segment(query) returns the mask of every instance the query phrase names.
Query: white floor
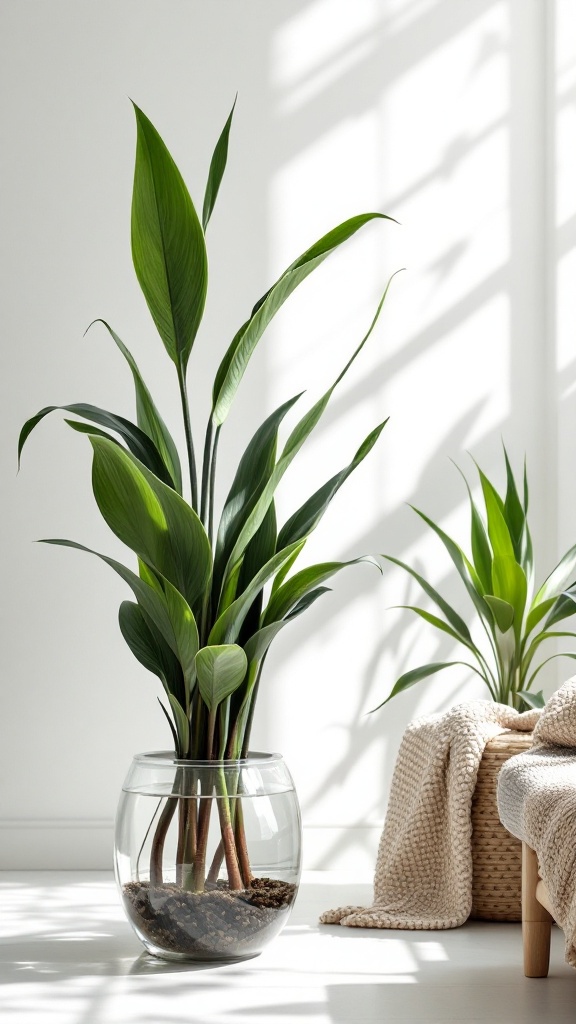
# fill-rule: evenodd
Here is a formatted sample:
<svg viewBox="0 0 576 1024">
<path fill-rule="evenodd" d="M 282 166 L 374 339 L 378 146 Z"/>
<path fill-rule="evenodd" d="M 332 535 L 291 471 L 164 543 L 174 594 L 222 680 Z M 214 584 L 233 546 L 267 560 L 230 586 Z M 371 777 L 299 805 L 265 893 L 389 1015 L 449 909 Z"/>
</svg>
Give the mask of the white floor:
<svg viewBox="0 0 576 1024">
<path fill-rule="evenodd" d="M 0 874 L 0 1018 L 3 1024 L 257 1024 L 312 1024 L 377 1022 L 418 1024 L 490 1022 L 494 1024 L 573 1024 L 576 1019 L 576 972 L 564 964 L 562 932 L 554 928 L 550 978 L 529 981 L 522 976 L 520 926 L 473 922 L 458 930 L 443 932 L 400 932 L 317 926 L 319 912 L 344 903 L 365 904 L 371 900 L 371 886 L 333 873 L 306 874 L 289 925 L 261 956 L 238 965 L 199 968 L 163 963 L 141 953 L 139 943 L 123 917 L 111 876 L 102 872 L 4 872 Z"/>
</svg>

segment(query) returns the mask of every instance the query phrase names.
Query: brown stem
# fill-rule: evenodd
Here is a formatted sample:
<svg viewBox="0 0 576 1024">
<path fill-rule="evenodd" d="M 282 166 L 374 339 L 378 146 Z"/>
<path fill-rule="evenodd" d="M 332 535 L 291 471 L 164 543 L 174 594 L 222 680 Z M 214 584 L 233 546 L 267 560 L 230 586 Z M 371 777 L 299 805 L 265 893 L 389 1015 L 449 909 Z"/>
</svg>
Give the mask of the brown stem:
<svg viewBox="0 0 576 1024">
<path fill-rule="evenodd" d="M 234 834 L 229 816 L 224 805 L 224 800 L 217 800 L 218 808 L 228 876 L 228 881 L 230 889 L 235 890 L 242 890 L 244 887 L 240 871 L 235 843 Z"/>
<path fill-rule="evenodd" d="M 200 892 L 204 890 L 205 884 L 205 877 L 206 857 L 210 818 L 212 801 L 210 797 L 200 800 L 200 808 L 198 816 L 198 821 L 196 843 L 196 851 L 193 859 L 192 886 L 194 892 Z"/>
<path fill-rule="evenodd" d="M 224 845 L 222 839 L 220 839 L 219 843 L 214 855 L 207 877 L 207 883 L 216 884 L 224 858 Z"/>
<path fill-rule="evenodd" d="M 179 818 L 178 841 L 176 860 L 176 884 L 186 887 L 185 882 L 186 876 L 190 881 L 190 868 L 194 861 L 196 853 L 197 831 L 197 802 L 193 790 L 179 801 Z M 187 780 L 187 790 L 191 784 Z"/>
<path fill-rule="evenodd" d="M 248 889 L 253 878 L 250 865 L 244 822 L 244 817 L 240 799 L 239 797 L 236 802 L 236 817 L 234 829 L 235 841 L 236 848 L 238 855 L 239 865 L 244 885 Z"/>
<path fill-rule="evenodd" d="M 163 880 L 162 865 L 164 845 L 169 826 L 173 818 L 179 801 L 177 798 L 171 797 L 167 802 L 161 813 L 154 835 L 152 842 L 150 861 L 150 880 L 152 884 L 162 884 Z"/>
</svg>

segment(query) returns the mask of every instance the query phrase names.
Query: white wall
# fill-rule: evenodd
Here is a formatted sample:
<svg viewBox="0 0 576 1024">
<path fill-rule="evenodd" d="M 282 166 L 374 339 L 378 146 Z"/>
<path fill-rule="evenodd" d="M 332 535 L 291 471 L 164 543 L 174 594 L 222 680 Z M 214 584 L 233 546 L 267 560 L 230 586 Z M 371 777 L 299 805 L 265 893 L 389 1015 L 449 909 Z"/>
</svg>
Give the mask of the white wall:
<svg viewBox="0 0 576 1024">
<path fill-rule="evenodd" d="M 334 398 L 331 410 L 287 478 L 278 503 L 286 516 L 321 481 L 343 465 L 376 422 L 391 415 L 378 447 L 340 494 L 308 547 L 309 561 L 386 551 L 420 566 L 456 601 L 461 591 L 446 561 L 405 503 L 414 502 L 466 542 L 464 489 L 450 458 L 469 468 L 468 450 L 501 482 L 501 436 L 518 466 L 526 452 L 532 491 L 532 528 L 542 577 L 574 537 L 574 256 L 574 9 L 568 0 L 273 0 L 109 0 L 80 4 L 75 0 L 5 0 L 0 7 L 3 258 L 2 424 L 1 441 L 4 523 L 1 533 L 3 575 L 0 860 L 3 866 L 107 866 L 116 798 L 132 752 L 168 746 L 154 679 L 135 663 L 118 633 L 115 614 L 125 589 L 105 567 L 81 554 L 33 544 L 36 537 L 70 537 L 111 553 L 121 551 L 93 507 L 87 443 L 53 416 L 31 437 L 17 480 L 14 449 L 22 421 L 44 405 L 87 400 L 132 415 L 132 380 L 101 328 L 82 335 L 92 318 L 104 316 L 133 348 L 170 424 L 178 431 L 176 384 L 134 279 L 128 244 L 134 136 L 131 96 L 157 124 L 200 204 L 210 152 L 237 90 L 239 95 L 227 174 L 210 229 L 211 289 L 207 316 L 192 368 L 202 400 L 194 415 L 198 432 L 205 421 L 209 383 L 222 352 L 253 303 L 290 260 L 329 228 L 357 211 L 383 209 L 402 224 L 370 226 L 336 255 L 289 301 L 254 360 L 223 439 L 221 467 L 227 473 L 255 427 L 280 401 L 306 387 L 310 402 L 326 388 L 366 330 L 386 278 L 401 266 L 377 334 Z M 456 672 L 401 697 L 373 716 L 366 713 L 385 697 L 400 670 L 453 653 L 406 614 L 388 609 L 417 597 L 401 574 L 360 565 L 337 576 L 333 592 L 280 637 L 268 661 L 253 746 L 283 751 L 293 771 L 303 806 L 308 866 L 372 865 L 398 743 L 410 717 L 483 692 Z M 548 693 L 569 669 L 546 677 Z"/>
</svg>

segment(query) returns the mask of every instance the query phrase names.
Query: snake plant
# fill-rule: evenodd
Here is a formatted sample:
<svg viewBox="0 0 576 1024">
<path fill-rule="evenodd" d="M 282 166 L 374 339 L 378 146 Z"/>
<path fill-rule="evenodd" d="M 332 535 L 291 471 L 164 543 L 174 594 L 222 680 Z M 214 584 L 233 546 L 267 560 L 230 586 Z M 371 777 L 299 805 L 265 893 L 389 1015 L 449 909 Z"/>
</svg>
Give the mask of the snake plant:
<svg viewBox="0 0 576 1024">
<path fill-rule="evenodd" d="M 326 582 L 350 562 L 330 561 L 292 571 L 312 531 L 316 528 L 335 494 L 375 445 L 387 421 L 378 423 L 341 470 L 323 483 L 281 526 L 277 523 L 274 498 L 277 487 L 322 416 L 333 393 L 371 335 L 380 314 L 390 282 L 386 286 L 369 327 L 341 371 L 319 399 L 299 417 L 279 448 L 279 430 L 303 395 L 288 398 L 264 420 L 245 447 L 218 518 L 214 501 L 219 439 L 249 361 L 270 322 L 295 289 L 343 243 L 371 221 L 394 219 L 375 212 L 356 215 L 328 232 L 291 263 L 254 306 L 224 352 L 214 379 L 201 463 L 197 459 L 191 419 L 187 372 L 203 317 L 208 281 L 206 235 L 225 171 L 234 106 L 219 137 L 210 165 L 200 218 L 182 176 L 159 133 L 142 110 L 135 106 L 137 137 L 131 220 L 132 255 L 135 272 L 153 321 L 176 374 L 186 446 L 183 460 L 129 349 L 108 323 L 100 321 L 128 365 L 135 385 L 136 420 L 85 403 L 45 407 L 25 423 L 20 434 L 18 456 L 35 425 L 58 407 L 66 413 L 69 426 L 87 436 L 92 452 L 92 486 L 97 506 L 109 527 L 134 555 L 132 567 L 74 541 L 55 539 L 44 541 L 96 554 L 125 581 L 135 599 L 121 602 L 118 619 L 122 635 L 137 660 L 160 679 L 167 699 L 161 705 L 169 723 L 178 759 L 236 759 L 246 755 L 262 669 L 270 644 L 279 632 L 327 592 Z M 232 870 L 230 885 L 238 889 L 245 880 Z M 188 856 L 201 864 L 203 850 L 188 850 Z M 193 814 L 192 801 L 185 802 L 184 814 Z M 158 876 L 158 843 L 152 859 Z M 225 850 L 233 866 L 235 851 Z M 195 410 L 202 396 L 194 395 Z"/>
<path fill-rule="evenodd" d="M 568 551 L 545 581 L 536 590 L 533 547 L 528 521 L 528 485 L 525 465 L 522 486 L 517 485 L 505 446 L 506 490 L 502 495 L 477 465 L 483 504 L 482 511 L 474 500 L 466 477 L 462 474 L 467 489 L 470 509 L 471 553 L 469 558 L 458 544 L 421 510 L 412 508 L 442 542 L 462 581 L 475 611 L 475 622 L 481 642 L 477 641 L 459 611 L 446 601 L 439 592 L 409 565 L 390 555 L 383 556 L 409 573 L 441 612 L 441 616 L 420 607 L 401 605 L 464 647 L 468 660 L 430 663 L 401 674 L 384 703 L 413 685 L 453 665 L 464 665 L 482 679 L 494 701 L 513 706 L 518 710 L 542 707 L 544 703 L 543 691 L 533 691 L 533 684 L 544 665 L 556 657 L 576 658 L 576 654 L 565 650 L 540 660 L 541 645 L 550 640 L 576 638 L 576 633 L 553 628 L 576 612 L 576 545 Z"/>
</svg>

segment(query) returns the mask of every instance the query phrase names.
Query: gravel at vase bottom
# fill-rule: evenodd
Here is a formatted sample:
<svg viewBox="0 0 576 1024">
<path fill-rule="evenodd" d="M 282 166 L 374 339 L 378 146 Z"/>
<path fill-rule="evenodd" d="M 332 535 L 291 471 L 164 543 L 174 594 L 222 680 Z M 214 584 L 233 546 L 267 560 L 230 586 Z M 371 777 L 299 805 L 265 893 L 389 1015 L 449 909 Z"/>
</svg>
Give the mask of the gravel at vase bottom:
<svg viewBox="0 0 576 1024">
<path fill-rule="evenodd" d="M 247 889 L 233 891 L 222 881 L 200 893 L 187 891 L 174 884 L 152 884 L 148 882 L 130 882 L 122 887 L 126 911 L 138 930 L 156 948 L 194 959 L 243 958 L 258 954 L 265 943 L 279 931 L 285 917 L 289 912 L 296 893 L 296 886 L 279 880 L 267 878 L 254 878 Z"/>
</svg>

